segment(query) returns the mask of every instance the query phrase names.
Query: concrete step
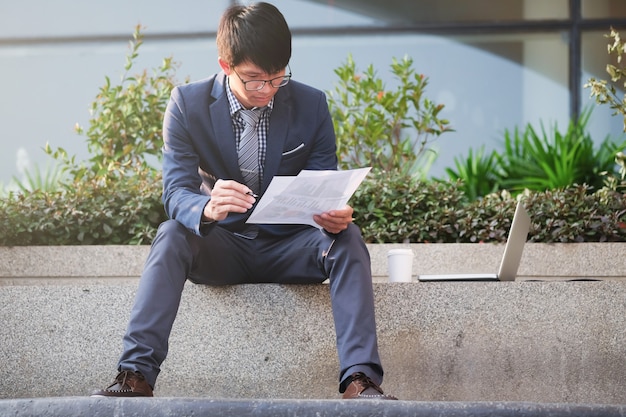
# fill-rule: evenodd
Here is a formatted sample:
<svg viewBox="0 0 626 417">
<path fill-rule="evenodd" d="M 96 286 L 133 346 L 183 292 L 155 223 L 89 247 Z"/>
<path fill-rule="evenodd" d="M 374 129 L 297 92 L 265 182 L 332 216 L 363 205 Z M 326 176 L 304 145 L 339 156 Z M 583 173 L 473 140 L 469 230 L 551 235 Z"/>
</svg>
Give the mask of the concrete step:
<svg viewBox="0 0 626 417">
<path fill-rule="evenodd" d="M 621 417 L 626 415 L 626 406 L 591 404 L 583 405 L 561 404 L 542 404 L 523 402 L 422 402 L 400 401 L 348 401 L 326 400 L 216 400 L 197 398 L 107 399 L 73 398 L 41 398 L 25 400 L 0 400 L 0 415 L 19 417 L 61 417 L 88 416 L 92 417 L 125 416 L 177 417 L 181 416 L 216 417 L 287 417 L 298 416 L 333 417 L 372 416 L 382 417 L 437 416 L 466 417 L 538 417 L 542 416 L 559 417 Z"/>
<path fill-rule="evenodd" d="M 626 345 L 626 282 L 527 282 L 487 283 L 374 283 L 380 350 L 386 373 L 384 389 L 402 399 L 421 401 L 502 401 L 626 403 L 626 369 L 624 349 Z M 338 399 L 335 339 L 327 285 L 246 285 L 218 288 L 188 284 L 184 291 L 183 300 L 171 337 L 170 352 L 156 386 L 156 395 L 173 397 L 325 399 Z M 82 396 L 112 381 L 136 286 L 136 279 L 121 283 L 7 286 L 0 287 L 0 396 L 4 398 Z"/>
<path fill-rule="evenodd" d="M 512 402 L 594 404 L 626 404 L 626 353 L 626 287 L 624 257 L 626 246 L 610 244 L 562 246 L 528 244 L 526 253 L 537 257 L 523 261 L 528 275 L 559 274 L 556 278 L 599 277 L 605 281 L 585 282 L 548 281 L 544 282 L 456 283 L 384 283 L 385 253 L 398 245 L 372 245 L 372 264 L 380 279 L 374 283 L 380 350 L 386 373 L 383 388 L 403 400 L 433 402 Z M 96 247 L 0 248 L 0 398 L 81 397 L 112 382 L 146 247 Z M 156 386 L 156 396 L 174 398 L 325 400 L 337 400 L 337 360 L 328 286 L 250 285 L 216 288 L 187 284 L 171 340 L 171 349 Z M 417 267 L 431 272 L 443 262 L 454 268 L 487 266 L 501 256 L 500 245 L 414 245 Z M 582 265 L 587 261 L 596 266 L 594 270 Z"/>
</svg>

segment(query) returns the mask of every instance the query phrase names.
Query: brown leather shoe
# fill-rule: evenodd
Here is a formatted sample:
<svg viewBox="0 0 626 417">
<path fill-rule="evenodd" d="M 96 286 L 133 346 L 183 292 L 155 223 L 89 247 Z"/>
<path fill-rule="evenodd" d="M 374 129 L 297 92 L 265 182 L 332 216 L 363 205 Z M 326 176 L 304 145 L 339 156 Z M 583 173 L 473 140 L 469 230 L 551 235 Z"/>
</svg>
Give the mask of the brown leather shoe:
<svg viewBox="0 0 626 417">
<path fill-rule="evenodd" d="M 113 384 L 102 390 L 94 391 L 91 395 L 91 397 L 153 397 L 153 390 L 147 382 L 142 374 L 132 371 L 126 370 L 118 373 Z"/>
<path fill-rule="evenodd" d="M 393 400 L 398 400 L 397 398 L 391 395 L 384 394 L 383 390 L 381 388 L 362 372 L 357 372 L 350 376 L 351 380 L 342 397 L 344 399 L 370 399 Z"/>
</svg>

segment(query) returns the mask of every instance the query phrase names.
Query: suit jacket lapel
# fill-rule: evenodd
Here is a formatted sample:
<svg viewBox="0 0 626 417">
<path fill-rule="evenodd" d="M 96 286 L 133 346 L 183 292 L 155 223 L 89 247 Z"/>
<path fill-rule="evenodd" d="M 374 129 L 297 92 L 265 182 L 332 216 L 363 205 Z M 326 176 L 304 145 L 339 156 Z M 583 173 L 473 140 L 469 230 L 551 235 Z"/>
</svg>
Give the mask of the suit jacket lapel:
<svg viewBox="0 0 626 417">
<path fill-rule="evenodd" d="M 291 109 L 288 103 L 288 90 L 281 88 L 274 97 L 274 106 L 271 113 L 267 143 L 263 180 L 261 186 L 262 190 L 265 191 L 272 179 L 277 173 L 282 158 L 282 154 L 288 131 L 288 125 L 287 121 L 290 120 L 290 113 Z"/>
<path fill-rule="evenodd" d="M 223 159 L 225 167 L 229 170 L 230 178 L 243 183 L 243 177 L 239 168 L 237 151 L 229 105 L 227 96 L 225 92 L 225 84 L 226 77 L 224 73 L 220 73 L 215 79 L 211 94 L 214 101 L 209 108 L 210 115 L 214 132 L 213 137 L 219 149 L 219 153 Z"/>
</svg>

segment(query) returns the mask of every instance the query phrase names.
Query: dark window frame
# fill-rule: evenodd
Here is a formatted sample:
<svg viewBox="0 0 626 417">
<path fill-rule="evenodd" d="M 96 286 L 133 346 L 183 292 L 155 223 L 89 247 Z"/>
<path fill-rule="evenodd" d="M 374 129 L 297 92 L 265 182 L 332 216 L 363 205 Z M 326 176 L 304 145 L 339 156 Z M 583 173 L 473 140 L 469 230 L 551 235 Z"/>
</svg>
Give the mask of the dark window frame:
<svg viewBox="0 0 626 417">
<path fill-rule="evenodd" d="M 626 30 L 626 18 L 605 18 L 587 19 L 583 18 L 581 0 L 569 0 L 569 19 L 554 19 L 519 21 L 494 22 L 420 23 L 404 25 L 391 25 L 382 27 L 376 26 L 336 28 L 296 28 L 291 31 L 296 35 L 303 35 L 328 36 L 385 33 L 403 33 L 426 34 L 445 36 L 496 34 L 566 33 L 569 40 L 568 84 L 570 96 L 570 117 L 574 120 L 578 119 L 582 110 L 581 97 L 583 84 L 582 75 L 582 33 L 590 31 L 603 31 L 607 33 L 612 28 L 619 30 Z"/>
</svg>

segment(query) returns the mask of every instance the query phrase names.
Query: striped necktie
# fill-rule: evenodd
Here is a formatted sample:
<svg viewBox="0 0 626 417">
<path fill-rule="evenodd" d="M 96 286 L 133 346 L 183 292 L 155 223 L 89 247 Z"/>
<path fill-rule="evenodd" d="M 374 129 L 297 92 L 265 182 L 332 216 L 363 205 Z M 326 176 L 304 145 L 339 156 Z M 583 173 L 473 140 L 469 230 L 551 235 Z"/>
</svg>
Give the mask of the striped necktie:
<svg viewBox="0 0 626 417">
<path fill-rule="evenodd" d="M 255 109 L 251 110 L 241 109 L 239 112 L 245 123 L 244 129 L 240 139 L 239 145 L 238 156 L 239 166 L 245 182 L 248 187 L 256 193 L 259 192 L 260 186 L 259 179 L 259 148 L 257 127 L 262 109 Z"/>
</svg>

